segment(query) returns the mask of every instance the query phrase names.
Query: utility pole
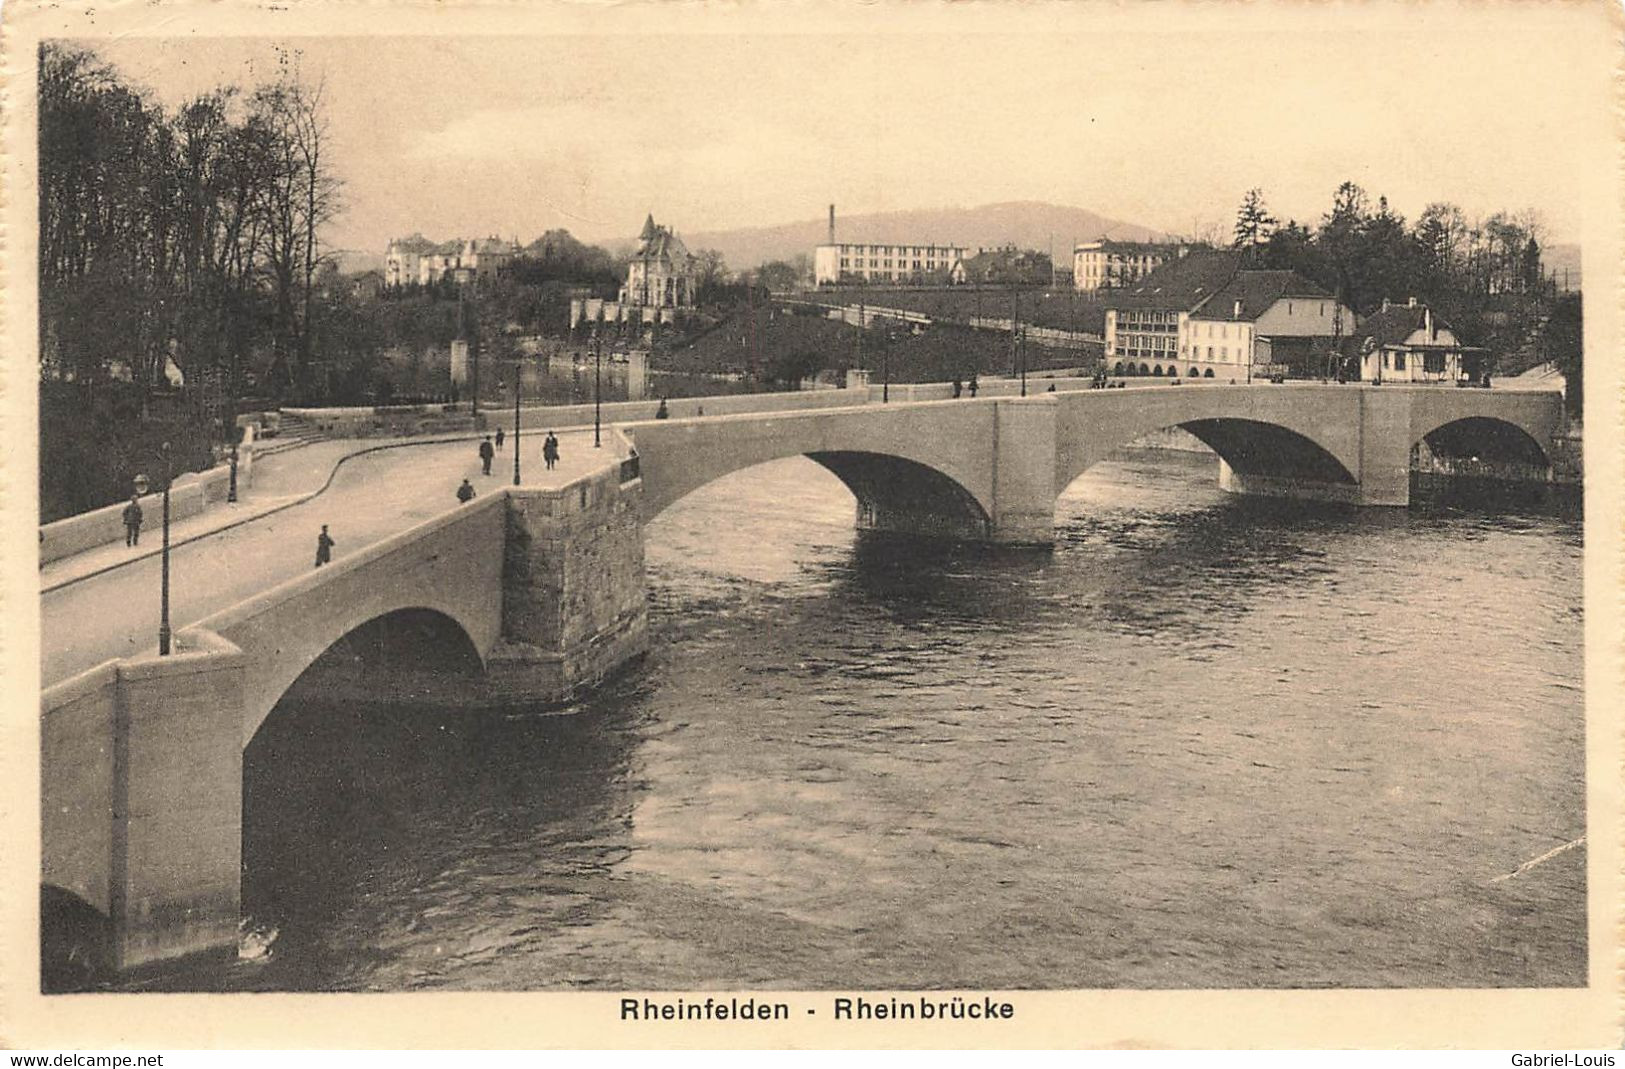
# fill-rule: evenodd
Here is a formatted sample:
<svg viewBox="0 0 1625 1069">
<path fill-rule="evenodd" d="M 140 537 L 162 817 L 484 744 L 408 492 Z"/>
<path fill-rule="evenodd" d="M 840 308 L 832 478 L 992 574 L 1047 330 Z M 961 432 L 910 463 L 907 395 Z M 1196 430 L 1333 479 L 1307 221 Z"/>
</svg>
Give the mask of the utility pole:
<svg viewBox="0 0 1625 1069">
<path fill-rule="evenodd" d="M 521 482 L 521 443 L 520 436 L 521 432 L 520 413 L 521 391 L 521 366 L 520 361 L 516 359 L 514 365 L 514 429 L 513 433 L 514 459 L 514 467 L 513 484 L 517 487 Z"/>
</svg>

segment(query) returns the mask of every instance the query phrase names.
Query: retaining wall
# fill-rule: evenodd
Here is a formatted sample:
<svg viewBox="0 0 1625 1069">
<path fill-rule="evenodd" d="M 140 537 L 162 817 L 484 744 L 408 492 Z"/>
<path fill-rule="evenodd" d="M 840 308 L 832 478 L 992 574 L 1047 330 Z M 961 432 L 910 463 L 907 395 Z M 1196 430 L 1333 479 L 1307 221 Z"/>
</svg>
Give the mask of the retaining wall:
<svg viewBox="0 0 1625 1069">
<path fill-rule="evenodd" d="M 41 565 L 103 545 L 121 541 L 125 534 L 122 515 L 127 501 L 40 526 L 39 548 Z M 204 472 L 184 474 L 176 478 L 170 493 L 172 522 L 201 514 L 210 506 L 225 501 L 229 495 L 230 463 L 222 463 Z M 140 498 L 143 515 L 142 534 L 149 538 L 161 538 L 162 493 L 151 493 Z M 244 444 L 239 447 L 238 480 L 239 493 L 252 484 L 254 437 L 252 428 L 245 428 Z"/>
</svg>

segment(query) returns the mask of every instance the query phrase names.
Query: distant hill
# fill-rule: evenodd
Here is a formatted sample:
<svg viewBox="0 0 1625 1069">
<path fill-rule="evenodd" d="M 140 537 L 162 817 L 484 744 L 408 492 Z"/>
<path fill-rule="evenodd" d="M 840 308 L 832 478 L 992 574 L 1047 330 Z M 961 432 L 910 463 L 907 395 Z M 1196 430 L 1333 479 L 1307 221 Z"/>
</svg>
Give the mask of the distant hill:
<svg viewBox="0 0 1625 1069">
<path fill-rule="evenodd" d="M 333 258 L 340 274 L 356 274 L 371 270 L 383 271 L 385 260 L 385 254 L 360 250 L 342 249 L 332 251 L 329 255 Z"/>
<path fill-rule="evenodd" d="M 931 243 L 993 248 L 1010 242 L 1020 247 L 1048 251 L 1052 242 L 1059 267 L 1070 265 L 1072 245 L 1104 236 L 1125 240 L 1156 240 L 1166 236 L 1148 227 L 1112 219 L 1087 210 L 1042 202 L 1004 202 L 973 208 L 922 209 L 842 217 L 837 206 L 836 237 L 839 242 Z M 814 246 L 827 240 L 827 216 L 774 226 L 714 231 L 678 232 L 691 251 L 707 248 L 719 249 L 731 269 L 748 269 L 774 259 L 789 260 L 800 254 L 811 255 Z"/>
</svg>

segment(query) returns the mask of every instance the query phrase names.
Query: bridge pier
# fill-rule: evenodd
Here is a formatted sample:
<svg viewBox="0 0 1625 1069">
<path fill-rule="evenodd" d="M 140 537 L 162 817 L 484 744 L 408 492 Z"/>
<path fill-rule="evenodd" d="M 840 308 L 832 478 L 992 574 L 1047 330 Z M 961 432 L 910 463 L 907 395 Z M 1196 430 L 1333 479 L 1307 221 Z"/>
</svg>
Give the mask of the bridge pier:
<svg viewBox="0 0 1625 1069">
<path fill-rule="evenodd" d="M 1325 477 L 1324 464 L 1282 464 L 1278 456 L 1261 458 L 1269 463 L 1244 470 L 1221 457 L 1219 464 L 1219 486 L 1230 493 L 1343 503 L 1361 506 L 1407 506 L 1410 501 L 1410 452 L 1413 396 L 1409 390 L 1351 389 L 1358 406 L 1352 426 L 1345 429 L 1346 444 L 1343 479 Z"/>
<path fill-rule="evenodd" d="M 560 490 L 512 488 L 508 492 L 501 598 L 501 637 L 486 659 L 487 678 L 480 692 L 488 699 L 547 702 L 568 701 L 647 649 L 647 608 L 640 513 L 641 480 L 621 482 L 617 466 Z"/>
<path fill-rule="evenodd" d="M 1057 496 L 1055 479 L 1058 403 L 1054 394 L 1031 399 L 1000 401 L 993 405 L 992 512 L 989 536 L 994 543 L 1018 545 L 1051 545 L 1054 541 L 1054 513 Z"/>
<path fill-rule="evenodd" d="M 198 952 L 236 948 L 240 895 L 242 753 L 245 659 L 238 647 L 208 632 L 188 631 L 177 636 L 177 651 L 167 658 L 147 654 L 82 676 L 42 723 L 42 881 L 79 899 L 102 918 L 97 930 L 41 932 L 105 967 L 117 972 Z"/>
</svg>

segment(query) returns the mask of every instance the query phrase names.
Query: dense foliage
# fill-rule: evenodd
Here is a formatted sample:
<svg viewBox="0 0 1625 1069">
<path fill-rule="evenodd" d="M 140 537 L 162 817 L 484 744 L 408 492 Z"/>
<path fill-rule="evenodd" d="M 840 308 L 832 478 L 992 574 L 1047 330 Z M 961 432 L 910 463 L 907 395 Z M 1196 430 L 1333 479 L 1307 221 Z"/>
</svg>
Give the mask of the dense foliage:
<svg viewBox="0 0 1625 1069">
<path fill-rule="evenodd" d="M 1383 196 L 1373 205 L 1365 190 L 1350 181 L 1337 188 L 1330 208 L 1313 229 L 1292 219 L 1279 226 L 1266 210 L 1261 190 L 1249 190 L 1237 212 L 1235 246 L 1252 266 L 1295 270 L 1338 294 L 1363 317 L 1379 309 L 1385 299 L 1402 302 L 1413 297 L 1430 306 L 1450 324 L 1466 344 L 1488 349 L 1500 373 L 1518 372 L 1540 359 L 1539 332 L 1556 298 L 1555 287 L 1543 277 L 1540 222 L 1535 216 L 1498 213 L 1473 221 L 1457 205 L 1441 202 L 1428 204 L 1413 224 L 1392 210 Z"/>
</svg>

